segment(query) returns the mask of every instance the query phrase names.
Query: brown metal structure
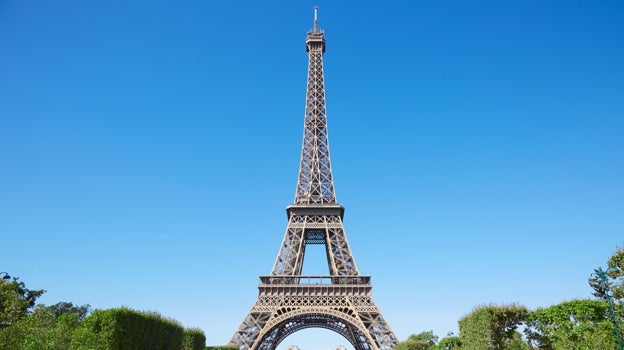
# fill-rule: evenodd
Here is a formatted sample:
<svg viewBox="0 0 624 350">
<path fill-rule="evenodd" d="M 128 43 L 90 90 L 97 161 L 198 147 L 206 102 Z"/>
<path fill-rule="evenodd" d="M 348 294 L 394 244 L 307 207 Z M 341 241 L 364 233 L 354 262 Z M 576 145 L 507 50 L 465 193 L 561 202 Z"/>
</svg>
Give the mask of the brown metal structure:
<svg viewBox="0 0 624 350">
<path fill-rule="evenodd" d="M 303 142 L 297 188 L 294 203 L 287 207 L 288 224 L 281 247 L 269 276 L 260 276 L 259 297 L 231 339 L 230 344 L 239 346 L 240 350 L 273 350 L 288 336 L 297 331 L 308 328 L 324 328 L 342 335 L 358 350 L 385 350 L 397 348 L 397 339 L 372 299 L 370 277 L 360 275 L 349 246 L 343 225 L 344 208 L 336 202 L 332 177 L 327 129 L 323 64 L 323 54 L 325 50 L 324 32 L 317 27 L 317 8 L 315 8 L 314 27 L 307 33 L 306 44 L 309 60 Z M 323 244 L 325 248 L 329 272 L 328 276 L 301 276 L 307 244 Z"/>
</svg>

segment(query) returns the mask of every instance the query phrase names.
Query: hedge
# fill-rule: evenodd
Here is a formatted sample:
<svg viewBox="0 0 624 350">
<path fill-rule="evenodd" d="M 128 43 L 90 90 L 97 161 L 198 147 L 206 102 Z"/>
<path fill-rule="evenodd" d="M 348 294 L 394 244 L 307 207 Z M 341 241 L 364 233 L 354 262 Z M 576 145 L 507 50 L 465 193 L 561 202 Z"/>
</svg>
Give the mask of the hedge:
<svg viewBox="0 0 624 350">
<path fill-rule="evenodd" d="M 184 329 L 179 323 L 173 320 L 164 318 L 155 312 L 143 312 L 132 310 L 128 308 L 115 308 L 117 309 L 96 310 L 89 316 L 83 320 L 72 336 L 71 348 L 77 350 L 182 350 Z"/>
<path fill-rule="evenodd" d="M 182 350 L 204 350 L 206 341 L 205 333 L 201 330 L 196 328 L 188 328 L 190 329 L 185 329 L 183 337 L 183 341 Z"/>
</svg>

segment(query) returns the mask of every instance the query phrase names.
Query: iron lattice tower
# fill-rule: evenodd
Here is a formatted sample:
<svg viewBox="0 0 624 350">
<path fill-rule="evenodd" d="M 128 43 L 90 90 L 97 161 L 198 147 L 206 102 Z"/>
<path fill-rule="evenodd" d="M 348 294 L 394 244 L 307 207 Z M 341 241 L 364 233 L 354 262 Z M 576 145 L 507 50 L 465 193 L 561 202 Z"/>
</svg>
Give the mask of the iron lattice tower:
<svg viewBox="0 0 624 350">
<path fill-rule="evenodd" d="M 323 63 L 325 48 L 324 32 L 317 27 L 317 8 L 315 8 L 314 27 L 307 33 L 306 48 L 309 58 L 304 130 L 300 168 L 294 203 L 287 207 L 288 226 L 270 276 L 260 276 L 259 297 L 230 341 L 230 345 L 237 345 L 242 350 L 272 350 L 288 336 L 297 331 L 308 328 L 325 328 L 341 334 L 358 350 L 384 350 L 396 348 L 398 342 L 396 337 L 372 299 L 370 277 L 360 275 L 349 246 L 343 225 L 344 207 L 337 203 L 333 185 L 327 129 Z M 307 244 L 323 244 L 325 248 L 329 272 L 328 276 L 301 276 Z"/>
</svg>

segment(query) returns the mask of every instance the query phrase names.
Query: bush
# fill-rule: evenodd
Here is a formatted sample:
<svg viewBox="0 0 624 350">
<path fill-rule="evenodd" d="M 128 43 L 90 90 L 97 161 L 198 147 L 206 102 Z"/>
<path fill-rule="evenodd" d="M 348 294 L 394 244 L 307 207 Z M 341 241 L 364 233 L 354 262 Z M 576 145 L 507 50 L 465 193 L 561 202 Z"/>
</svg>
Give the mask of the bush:
<svg viewBox="0 0 624 350">
<path fill-rule="evenodd" d="M 204 333 L 202 330 L 195 328 L 189 328 L 184 331 L 182 350 L 204 350 L 205 346 L 206 338 Z"/>
<path fill-rule="evenodd" d="M 72 336 L 72 350 L 163 350 L 167 349 L 176 350 L 181 350 L 184 330 L 176 321 L 164 318 L 153 312 L 141 312 L 125 308 L 118 308 L 105 310 L 96 310 L 88 317 L 83 320 Z"/>
<path fill-rule="evenodd" d="M 72 331 L 78 326 L 78 315 L 74 313 L 65 313 L 58 316 L 54 315 L 50 310 L 40 304 L 34 310 L 32 314 L 28 314 L 8 327 L 0 328 L 0 349 L 23 350 L 55 350 L 68 349 L 70 344 Z"/>
</svg>

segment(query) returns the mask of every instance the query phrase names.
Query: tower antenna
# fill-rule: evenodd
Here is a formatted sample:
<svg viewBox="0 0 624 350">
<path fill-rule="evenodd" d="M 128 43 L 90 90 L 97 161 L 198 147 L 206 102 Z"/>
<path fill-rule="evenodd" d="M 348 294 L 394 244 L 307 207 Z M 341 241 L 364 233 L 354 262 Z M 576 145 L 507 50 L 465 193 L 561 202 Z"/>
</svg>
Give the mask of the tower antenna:
<svg viewBox="0 0 624 350">
<path fill-rule="evenodd" d="M 314 8 L 314 30 L 315 32 L 318 28 L 317 23 L 318 25 L 318 8 L 316 5 Z"/>
</svg>

